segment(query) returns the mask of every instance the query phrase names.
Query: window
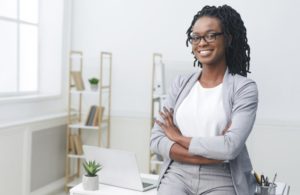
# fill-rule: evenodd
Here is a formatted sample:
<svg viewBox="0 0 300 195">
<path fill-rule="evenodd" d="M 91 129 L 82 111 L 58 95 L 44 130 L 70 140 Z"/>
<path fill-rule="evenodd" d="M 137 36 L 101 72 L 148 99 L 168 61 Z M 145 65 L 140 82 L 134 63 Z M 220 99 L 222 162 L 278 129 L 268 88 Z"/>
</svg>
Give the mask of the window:
<svg viewBox="0 0 300 195">
<path fill-rule="evenodd" d="M 37 93 L 39 89 L 38 81 L 39 77 L 39 7 L 38 0 L 0 0 L 0 55 L 0 96 L 10 96 Z"/>
</svg>

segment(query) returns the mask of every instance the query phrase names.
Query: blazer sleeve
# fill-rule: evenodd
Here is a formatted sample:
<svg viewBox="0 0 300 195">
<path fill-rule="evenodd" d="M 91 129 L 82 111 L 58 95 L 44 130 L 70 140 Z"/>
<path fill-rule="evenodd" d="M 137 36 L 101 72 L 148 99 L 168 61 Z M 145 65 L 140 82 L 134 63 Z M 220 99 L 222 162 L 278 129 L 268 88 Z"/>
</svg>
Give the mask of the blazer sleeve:
<svg viewBox="0 0 300 195">
<path fill-rule="evenodd" d="M 223 136 L 205 137 L 196 137 L 192 138 L 189 147 L 189 153 L 195 155 L 199 155 L 208 158 L 222 160 L 231 160 L 236 158 L 239 154 L 243 148 L 248 137 L 253 127 L 255 121 L 258 102 L 258 92 L 257 87 L 255 82 L 249 79 L 245 79 L 239 86 L 233 96 L 233 102 L 231 118 L 231 125 L 227 132 Z"/>
<path fill-rule="evenodd" d="M 169 152 L 172 146 L 175 142 L 174 142 L 167 137 L 161 127 L 155 123 L 152 129 L 150 140 L 150 147 L 151 151 L 162 156 L 165 159 L 170 159 Z M 163 106 L 164 106 L 169 109 L 172 108 L 174 109 L 177 97 L 181 86 L 183 81 L 183 77 L 181 76 L 177 76 L 179 77 L 176 77 L 171 86 L 169 90 L 166 98 L 164 102 L 163 101 Z M 159 119 L 158 117 L 157 120 L 164 121 L 163 120 L 159 115 Z"/>
</svg>

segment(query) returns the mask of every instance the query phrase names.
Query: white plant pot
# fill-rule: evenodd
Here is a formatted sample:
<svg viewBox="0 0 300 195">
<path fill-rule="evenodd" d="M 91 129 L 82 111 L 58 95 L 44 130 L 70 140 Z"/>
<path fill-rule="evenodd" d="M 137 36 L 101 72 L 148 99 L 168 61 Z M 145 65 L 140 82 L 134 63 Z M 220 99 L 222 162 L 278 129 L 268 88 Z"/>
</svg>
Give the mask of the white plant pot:
<svg viewBox="0 0 300 195">
<path fill-rule="evenodd" d="M 90 87 L 92 91 L 97 91 L 98 89 L 98 84 L 90 84 Z"/>
<path fill-rule="evenodd" d="M 86 190 L 91 191 L 95 191 L 99 189 L 99 179 L 98 175 L 94 176 L 95 177 L 91 177 L 84 175 L 83 176 L 82 181 L 83 189 Z"/>
</svg>

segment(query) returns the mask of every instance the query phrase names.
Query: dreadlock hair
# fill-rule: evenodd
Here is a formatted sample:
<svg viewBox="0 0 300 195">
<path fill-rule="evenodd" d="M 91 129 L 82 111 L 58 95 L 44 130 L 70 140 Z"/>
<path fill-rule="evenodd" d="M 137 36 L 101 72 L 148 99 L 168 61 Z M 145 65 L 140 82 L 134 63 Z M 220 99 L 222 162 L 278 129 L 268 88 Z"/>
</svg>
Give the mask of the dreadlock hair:
<svg viewBox="0 0 300 195">
<path fill-rule="evenodd" d="M 225 52 L 226 62 L 229 69 L 229 73 L 233 74 L 238 74 L 247 77 L 247 73 L 252 73 L 249 71 L 250 65 L 250 48 L 248 44 L 248 40 L 246 34 L 246 29 L 242 20 L 239 13 L 231 7 L 227 5 L 221 6 L 206 6 L 201 9 L 194 17 L 192 22 L 186 33 L 187 35 L 186 46 L 188 47 L 191 36 L 192 30 L 195 23 L 200 17 L 205 16 L 212 17 L 216 18 L 220 20 L 222 30 L 223 30 L 226 43 L 229 43 L 229 37 L 232 37 L 231 43 L 225 48 Z M 196 64 L 202 68 L 202 63 L 194 56 L 195 60 L 193 65 L 196 66 Z"/>
</svg>

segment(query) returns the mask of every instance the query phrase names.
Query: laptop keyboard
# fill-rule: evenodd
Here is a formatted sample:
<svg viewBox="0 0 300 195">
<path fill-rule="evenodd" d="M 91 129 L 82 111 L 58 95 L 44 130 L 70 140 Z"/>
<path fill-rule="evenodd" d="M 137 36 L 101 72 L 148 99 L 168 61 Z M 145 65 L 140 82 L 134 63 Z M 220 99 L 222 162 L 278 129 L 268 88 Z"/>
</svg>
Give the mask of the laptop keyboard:
<svg viewBox="0 0 300 195">
<path fill-rule="evenodd" d="M 149 183 L 144 183 L 143 181 L 142 185 L 143 183 L 143 188 L 145 188 L 154 184 Z"/>
</svg>

